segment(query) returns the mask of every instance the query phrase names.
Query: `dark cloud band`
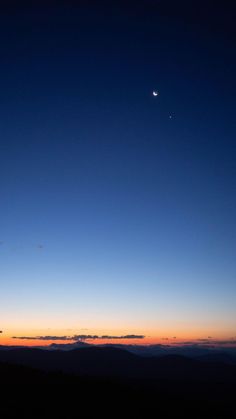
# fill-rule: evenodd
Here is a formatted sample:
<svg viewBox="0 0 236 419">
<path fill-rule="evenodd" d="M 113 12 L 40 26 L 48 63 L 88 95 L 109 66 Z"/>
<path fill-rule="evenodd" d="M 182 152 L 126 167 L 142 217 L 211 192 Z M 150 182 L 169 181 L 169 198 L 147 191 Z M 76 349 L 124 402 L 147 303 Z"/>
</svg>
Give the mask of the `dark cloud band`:
<svg viewBox="0 0 236 419">
<path fill-rule="evenodd" d="M 31 337 L 27 336 L 13 336 L 12 339 L 31 340 L 53 341 L 76 341 L 95 340 L 99 339 L 106 340 L 112 340 L 131 339 L 129 340 L 136 339 L 143 339 L 146 337 L 143 335 L 139 335 L 131 334 L 129 335 L 123 335 L 119 336 L 105 335 L 100 336 L 98 335 L 84 335 L 62 336 L 35 336 Z"/>
</svg>

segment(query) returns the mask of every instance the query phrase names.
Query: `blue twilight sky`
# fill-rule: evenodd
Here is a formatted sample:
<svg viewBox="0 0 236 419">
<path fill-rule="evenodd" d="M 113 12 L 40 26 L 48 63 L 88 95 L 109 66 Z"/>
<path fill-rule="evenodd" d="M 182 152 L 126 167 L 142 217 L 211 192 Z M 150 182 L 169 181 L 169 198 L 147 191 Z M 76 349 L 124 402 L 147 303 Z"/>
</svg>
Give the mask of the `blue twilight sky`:
<svg viewBox="0 0 236 419">
<path fill-rule="evenodd" d="M 0 11 L 0 72 L 0 242 L 1 328 L 22 329 L 65 327 L 130 331 L 143 330 L 158 336 L 166 330 L 184 335 L 211 333 L 220 336 L 235 333 L 236 261 L 236 208 L 235 123 L 236 65 L 232 10 L 216 8 L 198 7 L 195 1 L 190 7 L 180 0 L 178 8 L 171 2 L 140 1 L 136 2 L 78 2 L 65 2 L 47 5 L 2 7 Z M 153 98 L 152 90 L 159 90 L 159 97 Z"/>
</svg>

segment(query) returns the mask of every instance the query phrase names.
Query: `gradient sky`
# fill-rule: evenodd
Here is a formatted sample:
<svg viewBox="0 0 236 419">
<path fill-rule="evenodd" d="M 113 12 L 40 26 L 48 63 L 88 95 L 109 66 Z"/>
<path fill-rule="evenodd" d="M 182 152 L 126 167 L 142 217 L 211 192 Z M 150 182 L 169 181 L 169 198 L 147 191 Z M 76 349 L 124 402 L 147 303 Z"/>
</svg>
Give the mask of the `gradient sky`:
<svg viewBox="0 0 236 419">
<path fill-rule="evenodd" d="M 234 19 L 231 9 L 220 10 L 217 5 L 207 8 L 208 2 L 201 9 L 194 0 L 188 7 L 184 1 L 146 1 L 107 2 L 83 1 L 79 2 L 63 1 L 46 5 L 0 7 L 0 60 L 1 64 L 0 93 L 0 284 L 1 293 L 0 314 L 1 342 L 10 342 L 13 335 L 26 336 L 79 333 L 142 334 L 156 341 L 167 336 L 183 338 L 224 338 L 236 335 L 236 222 L 236 168 L 235 79 L 236 69 Z M 152 90 L 160 91 L 157 99 L 152 96 Z"/>
</svg>

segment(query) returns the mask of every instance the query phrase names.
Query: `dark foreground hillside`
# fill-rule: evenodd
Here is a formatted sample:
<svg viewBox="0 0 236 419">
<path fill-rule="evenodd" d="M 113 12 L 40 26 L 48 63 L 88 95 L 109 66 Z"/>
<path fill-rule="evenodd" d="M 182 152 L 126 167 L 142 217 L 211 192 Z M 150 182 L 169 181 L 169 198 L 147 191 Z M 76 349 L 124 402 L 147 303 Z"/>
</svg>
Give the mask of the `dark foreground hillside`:
<svg viewBox="0 0 236 419">
<path fill-rule="evenodd" d="M 236 376 L 235 369 L 223 364 L 203 364 L 179 357 L 168 357 L 161 359 L 144 360 L 121 351 L 82 352 L 68 353 L 64 357 L 64 367 L 68 361 L 71 370 L 69 374 L 50 369 L 48 356 L 53 364 L 53 355 L 44 352 L 28 350 L 28 358 L 25 358 L 25 352 L 11 352 L 11 361 L 0 362 L 0 376 L 2 385 L 1 396 L 0 419 L 11 418 L 94 418 L 100 416 L 106 418 L 189 418 L 236 418 L 234 403 Z M 82 373 L 72 374 L 72 363 L 75 363 L 75 373 L 80 363 L 84 373 L 87 367 L 88 374 Z M 60 353 L 55 353 L 57 367 L 62 360 Z M 94 377 L 90 365 L 94 366 L 100 361 L 100 368 L 95 369 Z M 117 375 L 116 362 L 123 374 Z M 47 358 L 47 365 L 42 366 Z M 29 366 L 19 364 L 26 364 L 28 359 Z M 61 365 L 61 371 L 65 368 Z"/>
</svg>

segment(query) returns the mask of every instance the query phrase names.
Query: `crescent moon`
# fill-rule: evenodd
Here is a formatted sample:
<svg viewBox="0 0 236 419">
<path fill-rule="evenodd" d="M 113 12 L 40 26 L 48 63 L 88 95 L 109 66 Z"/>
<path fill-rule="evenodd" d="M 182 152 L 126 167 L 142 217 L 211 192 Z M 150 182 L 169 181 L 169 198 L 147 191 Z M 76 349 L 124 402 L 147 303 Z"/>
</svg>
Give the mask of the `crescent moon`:
<svg viewBox="0 0 236 419">
<path fill-rule="evenodd" d="M 159 95 L 159 92 L 157 91 L 153 91 L 153 96 L 155 96 L 155 97 Z"/>
</svg>

